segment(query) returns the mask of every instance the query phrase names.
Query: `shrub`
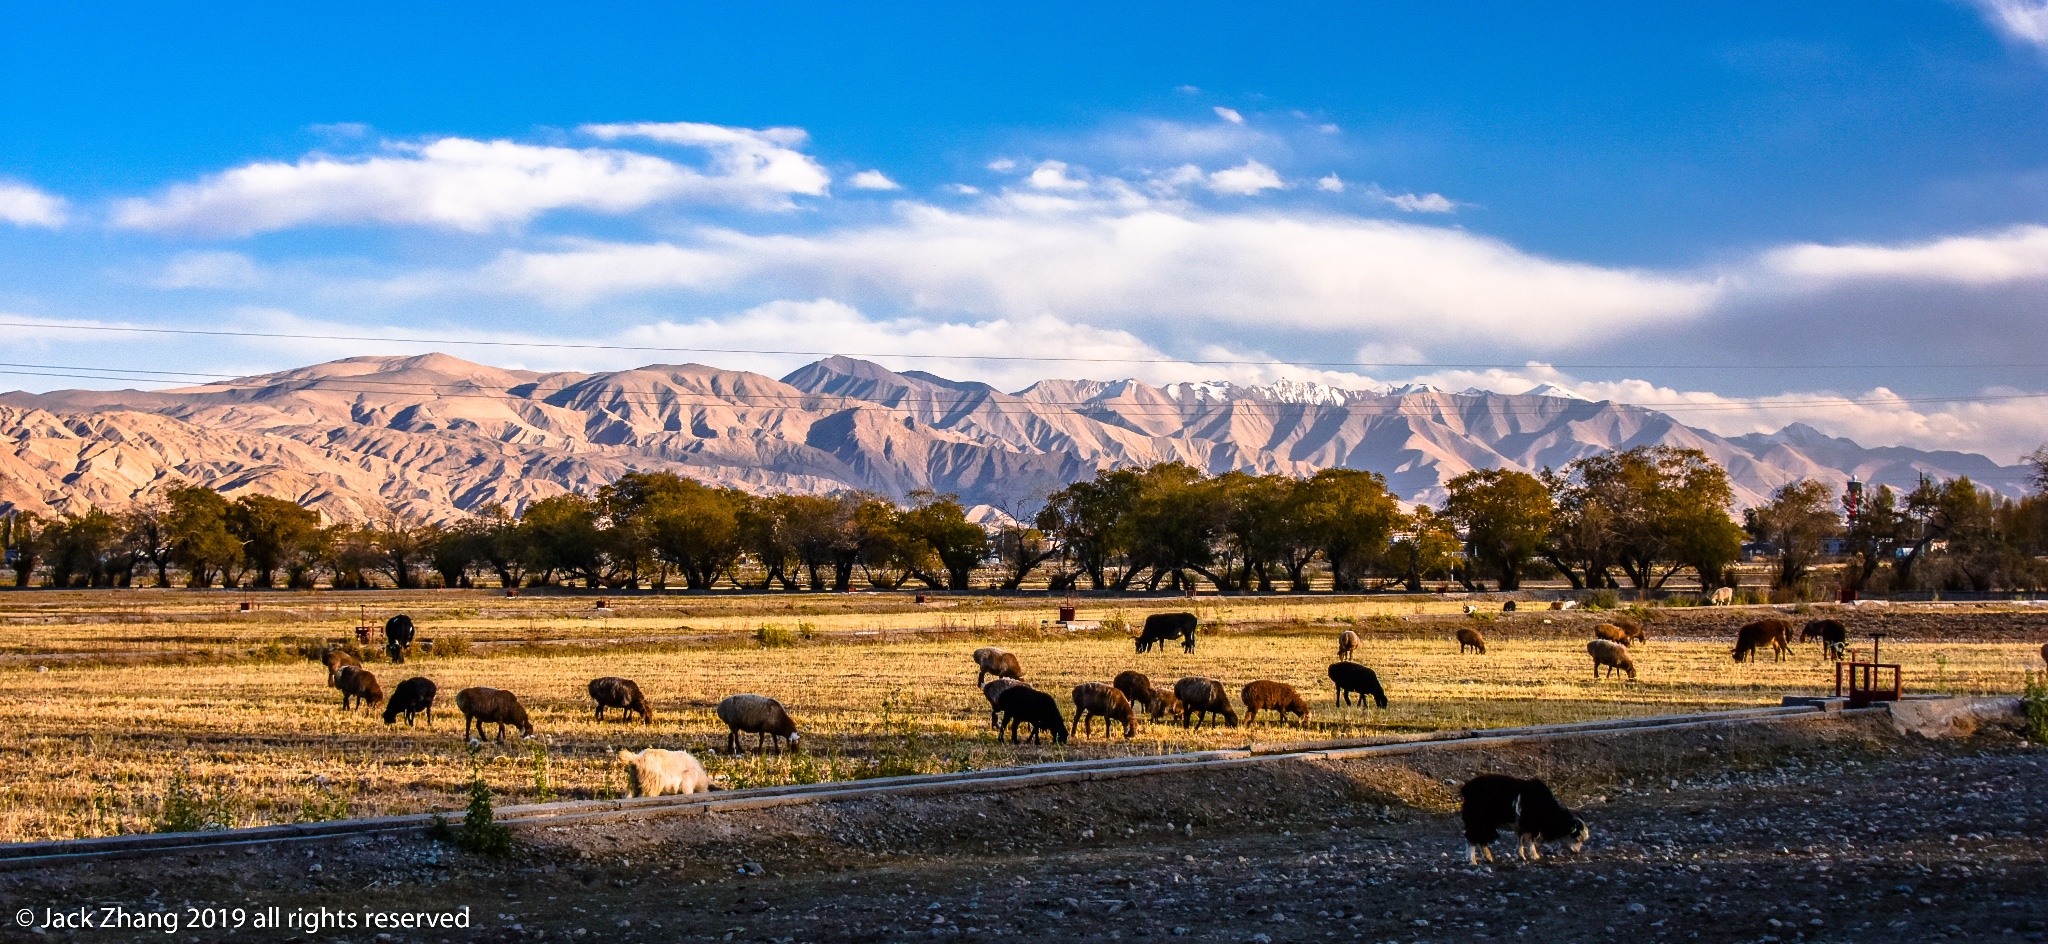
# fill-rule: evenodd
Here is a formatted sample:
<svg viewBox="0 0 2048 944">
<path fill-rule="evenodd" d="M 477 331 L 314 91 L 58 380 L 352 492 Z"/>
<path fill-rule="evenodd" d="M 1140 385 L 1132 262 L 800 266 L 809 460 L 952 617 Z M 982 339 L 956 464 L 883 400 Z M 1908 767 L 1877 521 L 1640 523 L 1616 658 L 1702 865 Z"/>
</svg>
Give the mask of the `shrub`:
<svg viewBox="0 0 2048 944">
<path fill-rule="evenodd" d="M 432 639 L 431 655 L 438 658 L 452 658 L 464 656 L 469 654 L 471 645 L 468 637 L 457 634 L 439 635 Z"/>
<path fill-rule="evenodd" d="M 769 648 L 793 646 L 800 640 L 798 632 L 780 624 L 764 623 L 759 626 L 753 635 L 755 640 L 763 647 Z"/>
<path fill-rule="evenodd" d="M 2025 716 L 2025 736 L 2037 743 L 2048 745 L 2048 672 L 2037 674 L 2030 674 L 2023 694 L 2023 705 Z"/>
<path fill-rule="evenodd" d="M 336 793 L 325 783 L 318 783 L 302 801 L 297 822 L 319 822 L 346 819 L 349 813 L 349 806 L 346 798 Z"/>
<path fill-rule="evenodd" d="M 511 837 L 509 829 L 495 821 L 493 792 L 481 773 L 480 748 L 470 747 L 472 778 L 468 789 L 469 801 L 461 826 L 451 829 L 444 817 L 437 814 L 429 831 L 430 835 L 449 840 L 462 849 L 478 854 L 500 856 L 510 853 Z"/>
<path fill-rule="evenodd" d="M 536 798 L 538 802 L 546 802 L 554 798 L 555 794 L 550 783 L 550 768 L 547 744 L 543 741 L 533 741 L 531 745 L 533 773 Z"/>
<path fill-rule="evenodd" d="M 189 762 L 174 774 L 166 789 L 159 813 L 154 823 L 154 831 L 170 833 L 202 831 L 210 827 L 210 822 L 203 799 L 191 781 Z"/>
<path fill-rule="evenodd" d="M 1601 589 L 1593 592 L 1582 602 L 1582 608 L 1590 610 L 1606 610 L 1615 608 L 1619 602 L 1619 593 L 1612 589 Z"/>
</svg>

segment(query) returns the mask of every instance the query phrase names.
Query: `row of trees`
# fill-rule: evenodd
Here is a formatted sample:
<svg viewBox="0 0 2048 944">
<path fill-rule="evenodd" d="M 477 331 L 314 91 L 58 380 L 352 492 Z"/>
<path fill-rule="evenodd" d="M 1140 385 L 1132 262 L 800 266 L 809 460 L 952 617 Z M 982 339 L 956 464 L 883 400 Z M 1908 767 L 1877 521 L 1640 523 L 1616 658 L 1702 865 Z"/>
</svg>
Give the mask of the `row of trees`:
<svg viewBox="0 0 2048 944">
<path fill-rule="evenodd" d="M 2000 499 L 1965 479 L 1925 483 L 1905 496 L 1883 488 L 1863 495 L 1853 517 L 1825 482 L 1795 481 L 1737 521 L 1727 472 L 1697 450 L 1646 447 L 1591 456 L 1542 473 L 1482 469 L 1450 479 L 1441 505 L 1404 507 L 1375 472 L 1330 468 L 1305 478 L 1232 472 L 1211 476 L 1182 463 L 1108 470 L 1054 492 L 1030 520 L 984 530 L 953 497 L 917 491 L 902 505 L 871 494 L 757 496 L 664 473 L 631 473 L 589 495 L 567 494 L 534 502 L 516 516 L 496 505 L 451 525 L 424 524 L 393 514 L 365 524 L 323 524 L 317 512 L 257 494 L 231 499 L 190 485 L 120 514 L 92 510 L 47 521 L 20 514 L 0 522 L 17 586 L 29 586 L 38 572 L 53 586 L 121 586 L 147 579 L 169 587 L 174 570 L 185 586 L 268 587 L 467 586 L 482 578 L 508 587 L 573 582 L 589 587 L 848 589 L 856 585 L 967 590 L 978 571 L 989 586 L 1014 590 L 1041 573 L 1051 589 L 1188 589 L 1204 582 L 1222 591 L 1304 589 L 1321 574 L 1340 592 L 1400 586 L 1418 592 L 1428 580 L 1516 590 L 1526 578 L 1563 578 L 1575 588 L 1666 588 L 1678 574 L 1692 575 L 1703 590 L 1730 584 L 1745 537 L 1774 547 L 1776 583 L 1798 585 L 1836 548 L 1849 587 L 1979 589 L 2039 586 L 2048 527 L 2048 499 Z"/>
</svg>

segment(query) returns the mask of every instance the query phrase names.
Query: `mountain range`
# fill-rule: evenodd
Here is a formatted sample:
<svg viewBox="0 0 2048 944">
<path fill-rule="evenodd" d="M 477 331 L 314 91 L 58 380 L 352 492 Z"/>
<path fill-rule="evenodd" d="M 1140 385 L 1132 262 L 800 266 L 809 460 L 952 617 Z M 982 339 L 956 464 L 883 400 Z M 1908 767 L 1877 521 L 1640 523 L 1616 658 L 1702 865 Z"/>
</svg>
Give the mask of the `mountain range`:
<svg viewBox="0 0 2048 944">
<path fill-rule="evenodd" d="M 1419 385 L 1374 392 L 1287 381 L 1262 387 L 1200 382 L 1155 386 L 1137 381 L 1045 380 L 1014 392 L 844 357 L 822 359 L 780 378 L 689 364 L 595 373 L 511 371 L 432 353 L 406 357 L 360 357 L 176 390 L 0 393 L 0 509 L 43 513 L 120 507 L 183 481 L 287 498 L 319 509 L 332 520 L 362 520 L 391 508 L 428 520 L 449 520 L 493 502 L 513 507 L 570 490 L 591 491 L 627 472 L 663 470 L 756 492 L 872 491 L 899 498 L 921 487 L 958 495 L 985 517 L 1029 513 L 1047 492 L 1104 468 L 1178 460 L 1215 473 L 1232 470 L 1300 475 L 1335 466 L 1375 470 L 1406 500 L 1435 500 L 1447 479 L 1476 467 L 1540 469 L 1606 450 L 1660 444 L 1701 449 L 1728 469 L 1740 504 L 1756 504 L 1781 484 L 1807 477 L 1912 487 L 1920 476 L 1965 476 L 2010 495 L 2025 489 L 2026 470 L 1969 453 L 1864 446 L 1796 424 L 1775 432 L 1723 438 L 1646 407 L 1586 400 L 1554 387 L 1512 395 L 1473 390 L 1454 394 Z"/>
</svg>

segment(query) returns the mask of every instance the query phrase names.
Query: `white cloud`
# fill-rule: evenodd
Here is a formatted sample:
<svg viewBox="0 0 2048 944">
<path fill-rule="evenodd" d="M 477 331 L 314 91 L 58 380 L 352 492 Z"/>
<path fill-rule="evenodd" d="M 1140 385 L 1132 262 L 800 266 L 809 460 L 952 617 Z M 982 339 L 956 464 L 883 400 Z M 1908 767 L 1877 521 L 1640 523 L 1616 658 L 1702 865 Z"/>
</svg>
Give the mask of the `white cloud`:
<svg viewBox="0 0 2048 944">
<path fill-rule="evenodd" d="M 251 287 L 261 281 L 261 275 L 255 263 L 248 257 L 239 253 L 218 251 L 185 252 L 173 258 L 152 282 L 156 287 L 170 289 L 202 288 L 206 289 Z"/>
<path fill-rule="evenodd" d="M 0 221 L 22 226 L 35 226 L 53 228 L 60 226 L 66 221 L 66 201 L 29 186 L 0 180 Z"/>
<path fill-rule="evenodd" d="M 600 148 L 571 148 L 447 137 L 424 144 L 390 144 L 385 155 L 347 159 L 314 154 L 293 163 L 257 162 L 172 188 L 156 198 L 128 200 L 117 209 L 116 223 L 131 228 L 244 235 L 310 224 L 402 224 L 442 226 L 475 233 L 523 223 L 546 211 L 568 208 L 619 214 L 669 200 L 694 200 L 766 207 L 785 206 L 791 194 L 823 195 L 830 179 L 813 159 L 788 148 L 803 138 L 793 129 L 752 130 L 677 123 L 589 126 L 582 130 L 603 139 L 634 137 L 702 148 L 709 154 L 708 172 L 638 152 Z"/>
<path fill-rule="evenodd" d="M 1420 195 L 1406 193 L 1385 196 L 1388 203 L 1405 212 L 1442 213 L 1454 212 L 1457 205 L 1452 201 L 1438 193 L 1431 193 Z"/>
<path fill-rule="evenodd" d="M 622 293 L 654 291 L 721 292 L 740 286 L 783 294 L 820 295 L 908 310 L 945 310 L 979 318 L 1016 319 L 1046 315 L 1111 326 L 1158 321 L 1186 324 L 1283 326 L 1319 332 L 1370 332 L 1390 342 L 1435 346 L 1474 340 L 1563 350 L 1625 329 L 1685 321 L 1701 314 L 1721 293 L 1715 280 L 1552 261 L 1464 231 L 1338 216 L 1199 212 L 1180 205 L 1153 206 L 1069 196 L 1053 207 L 1006 197 L 961 212 L 908 204 L 891 222 L 799 235 L 756 235 L 709 229 L 687 244 L 585 244 L 554 252 L 509 252 L 461 285 L 472 291 L 517 293 L 569 305 Z"/>
<path fill-rule="evenodd" d="M 1971 0 L 1988 23 L 2002 35 L 2013 41 L 2043 49 L 2048 49 L 2048 0 Z"/>
<path fill-rule="evenodd" d="M 982 192 L 980 188 L 972 185 L 961 183 L 948 184 L 944 189 L 950 192 L 961 195 L 974 195 Z"/>
<path fill-rule="evenodd" d="M 1039 163 L 1025 180 L 1028 184 L 1041 190 L 1068 191 L 1085 190 L 1088 185 L 1086 181 L 1068 176 L 1069 164 L 1055 160 L 1048 160 Z"/>
<path fill-rule="evenodd" d="M 1237 110 L 1222 106 L 1216 106 L 1212 109 L 1218 117 L 1230 123 L 1240 125 L 1245 123 L 1244 117 Z"/>
<path fill-rule="evenodd" d="M 1243 164 L 1235 167 L 1217 171 L 1208 176 L 1208 187 L 1218 194 L 1248 196 L 1255 195 L 1265 190 L 1285 188 L 1285 184 L 1273 169 L 1255 160 L 1248 160 Z"/>
<path fill-rule="evenodd" d="M 1335 134 L 1340 133 L 1340 129 L 1338 125 L 1334 123 L 1325 123 L 1320 125 L 1318 130 L 1326 134 Z"/>
<path fill-rule="evenodd" d="M 846 182 L 855 189 L 867 190 L 890 191 L 902 189 L 900 185 L 878 170 L 872 169 L 853 174 Z"/>
<path fill-rule="evenodd" d="M 1199 87 L 1189 84 L 1185 84 L 1176 86 L 1175 90 L 1184 94 L 1199 94 L 1201 90 Z"/>
<path fill-rule="evenodd" d="M 1916 244 L 1893 246 L 1859 244 L 1836 246 L 1801 244 L 1772 250 L 1763 257 L 1763 268 L 1767 273 L 1820 282 L 1855 280 L 1903 280 L 1983 286 L 2048 278 L 2048 227 L 2028 224 L 1990 235 L 1950 237 Z"/>
<path fill-rule="evenodd" d="M 1339 193 L 1345 191 L 1345 185 L 1340 176 L 1333 172 L 1317 181 L 1317 187 L 1320 191 Z"/>
<path fill-rule="evenodd" d="M 989 162 L 986 166 L 989 170 L 1000 173 L 1008 172 L 1014 169 L 1018 165 L 1014 160 L 1007 158 L 999 158 Z"/>
</svg>

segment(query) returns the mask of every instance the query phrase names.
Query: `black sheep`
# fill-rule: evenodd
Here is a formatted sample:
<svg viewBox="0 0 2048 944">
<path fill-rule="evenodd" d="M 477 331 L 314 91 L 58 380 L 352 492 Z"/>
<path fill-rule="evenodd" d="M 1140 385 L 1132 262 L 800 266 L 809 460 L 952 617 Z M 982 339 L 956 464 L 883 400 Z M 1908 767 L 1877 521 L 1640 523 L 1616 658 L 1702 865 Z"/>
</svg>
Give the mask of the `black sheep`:
<svg viewBox="0 0 2048 944">
<path fill-rule="evenodd" d="M 1479 851 L 1484 850 L 1489 861 L 1493 861 L 1490 845 L 1498 839 L 1498 829 L 1511 826 L 1518 838 L 1517 852 L 1525 859 L 1540 859 L 1539 842 L 1568 842 L 1573 852 L 1580 852 L 1590 833 L 1584 820 L 1562 806 L 1543 781 L 1496 774 L 1477 776 L 1461 787 L 1461 817 L 1464 823 L 1469 863 L 1476 864 Z"/>
<path fill-rule="evenodd" d="M 1846 649 L 1847 633 L 1846 625 L 1837 620 L 1828 619 L 1808 621 L 1802 628 L 1800 634 L 1801 643 L 1814 638 L 1820 639 L 1826 654 L 1837 661 L 1841 660 Z"/>
<path fill-rule="evenodd" d="M 606 707 L 620 709 L 622 720 L 629 720 L 633 714 L 639 714 L 644 723 L 654 722 L 653 714 L 636 683 L 631 680 L 619 677 L 601 677 L 588 683 L 588 692 L 596 704 L 596 719 L 602 721 Z"/>
<path fill-rule="evenodd" d="M 1328 669 L 1328 676 L 1336 687 L 1338 700 L 1341 705 L 1349 706 L 1351 693 L 1359 695 L 1359 704 L 1363 707 L 1365 696 L 1372 696 L 1380 709 L 1388 707 L 1388 699 L 1375 672 L 1369 668 L 1354 662 L 1340 661 L 1331 664 Z"/>
<path fill-rule="evenodd" d="M 1003 728 L 1007 730 L 1013 744 L 1018 742 L 1020 724 L 1029 724 L 1034 728 L 1029 740 L 1033 743 L 1038 743 L 1041 730 L 1050 732 L 1054 744 L 1064 744 L 1068 738 L 1068 729 L 1061 708 L 1055 696 L 1024 686 L 1019 686 L 1005 691 L 998 697 L 997 709 L 1003 716 Z"/>
<path fill-rule="evenodd" d="M 519 729 L 523 738 L 533 737 L 533 726 L 526 711 L 512 692 L 480 686 L 462 689 L 456 696 L 456 702 L 465 719 L 464 737 L 468 737 L 473 723 L 479 740 L 484 736 L 486 724 L 498 724 L 497 741 L 503 741 L 507 724 Z"/>
<path fill-rule="evenodd" d="M 408 615 L 401 614 L 388 619 L 384 629 L 387 655 L 394 664 L 404 664 L 406 654 L 414 641 L 416 630 Z"/>
<path fill-rule="evenodd" d="M 1195 614 L 1184 612 L 1153 614 L 1147 617 L 1140 636 L 1136 639 L 1136 653 L 1148 652 L 1154 645 L 1160 645 L 1163 653 L 1166 640 L 1181 638 L 1184 652 L 1190 653 L 1194 651 L 1198 623 Z"/>
<path fill-rule="evenodd" d="M 403 714 L 409 727 L 414 724 L 415 715 L 423 712 L 426 716 L 428 725 L 432 726 L 432 707 L 438 690 L 434 682 L 424 677 L 414 677 L 405 680 L 398 685 L 387 702 L 383 717 L 385 724 L 390 725 L 395 723 L 399 715 Z"/>
</svg>

